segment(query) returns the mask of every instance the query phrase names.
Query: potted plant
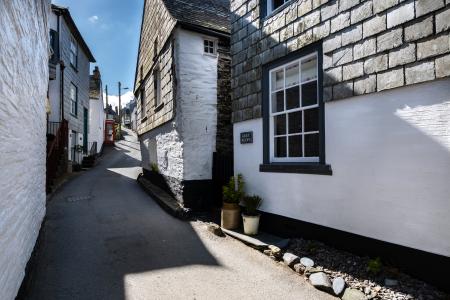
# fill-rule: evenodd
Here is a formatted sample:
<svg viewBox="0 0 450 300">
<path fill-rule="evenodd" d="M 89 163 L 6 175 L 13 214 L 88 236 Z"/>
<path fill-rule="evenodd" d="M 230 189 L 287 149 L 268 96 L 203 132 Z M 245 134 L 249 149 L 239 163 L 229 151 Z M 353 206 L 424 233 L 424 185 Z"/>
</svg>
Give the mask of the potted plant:
<svg viewBox="0 0 450 300">
<path fill-rule="evenodd" d="M 242 174 L 238 174 L 236 179 L 233 175 L 230 179 L 228 185 L 223 186 L 223 205 L 221 213 L 221 226 L 226 229 L 235 229 L 239 227 L 240 221 L 240 209 L 239 204 L 244 194 L 244 182 Z"/>
<path fill-rule="evenodd" d="M 262 199 L 256 195 L 251 196 L 246 196 L 242 199 L 245 206 L 245 213 L 242 214 L 243 220 L 244 229 L 244 233 L 248 235 L 256 235 L 258 232 L 260 216 L 258 209 L 262 203 Z"/>
</svg>

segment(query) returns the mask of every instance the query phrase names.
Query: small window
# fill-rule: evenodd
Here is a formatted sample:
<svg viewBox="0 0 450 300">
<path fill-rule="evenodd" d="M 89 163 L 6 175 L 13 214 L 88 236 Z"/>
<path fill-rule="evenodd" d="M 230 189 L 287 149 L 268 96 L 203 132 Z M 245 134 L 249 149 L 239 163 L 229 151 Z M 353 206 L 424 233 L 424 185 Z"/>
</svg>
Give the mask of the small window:
<svg viewBox="0 0 450 300">
<path fill-rule="evenodd" d="M 146 103 L 145 94 L 145 90 L 146 89 L 142 88 L 140 90 L 140 96 L 139 94 L 140 99 L 141 111 L 141 121 L 145 116 L 145 109 Z"/>
<path fill-rule="evenodd" d="M 160 107 L 159 106 L 161 103 L 161 91 L 160 93 L 161 87 L 161 82 L 160 73 L 159 69 L 155 69 L 153 75 L 153 79 L 154 97 L 154 102 L 156 107 Z"/>
<path fill-rule="evenodd" d="M 72 83 L 71 82 L 70 91 L 71 110 L 72 111 L 70 111 L 72 115 L 77 116 L 78 100 L 78 91 L 76 86 Z"/>
<path fill-rule="evenodd" d="M 153 51 L 153 61 L 157 61 L 156 60 L 158 56 L 158 39 L 156 38 L 154 42 Z"/>
<path fill-rule="evenodd" d="M 204 42 L 204 53 L 209 54 L 215 54 L 215 42 L 212 40 L 205 39 Z"/>
<path fill-rule="evenodd" d="M 58 34 L 58 32 L 52 29 L 50 31 L 50 39 L 51 55 L 51 59 L 50 57 L 51 62 L 56 63 L 59 59 Z"/>
<path fill-rule="evenodd" d="M 286 3 L 290 1 L 291 0 L 267 0 L 267 15 L 271 14 L 274 11 Z"/>
<path fill-rule="evenodd" d="M 77 68 L 78 58 L 78 47 L 74 38 L 72 36 L 70 44 L 70 61 L 71 65 L 75 68 Z"/>
<path fill-rule="evenodd" d="M 270 118 L 269 122 L 270 134 L 270 156 L 271 162 L 319 162 L 320 154 L 320 112 L 318 84 L 318 64 L 317 53 L 316 53 L 288 62 L 288 63 L 270 70 L 269 77 L 269 102 Z"/>
</svg>

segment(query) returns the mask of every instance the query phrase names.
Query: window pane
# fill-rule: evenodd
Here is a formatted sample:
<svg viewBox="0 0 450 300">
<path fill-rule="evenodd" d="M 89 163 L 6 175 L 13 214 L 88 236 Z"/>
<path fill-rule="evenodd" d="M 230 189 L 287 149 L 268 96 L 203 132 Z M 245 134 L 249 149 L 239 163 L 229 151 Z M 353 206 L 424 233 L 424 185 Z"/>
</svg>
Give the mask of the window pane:
<svg viewBox="0 0 450 300">
<path fill-rule="evenodd" d="M 303 112 L 300 111 L 296 112 L 288 114 L 288 120 L 289 134 L 302 132 L 302 113 Z"/>
<path fill-rule="evenodd" d="M 289 109 L 297 108 L 300 106 L 299 101 L 300 103 L 299 90 L 299 86 L 295 86 L 286 90 L 286 107 L 287 111 Z"/>
<path fill-rule="evenodd" d="M 284 88 L 284 70 L 280 70 L 280 71 L 272 73 L 272 91 Z"/>
<path fill-rule="evenodd" d="M 275 138 L 274 156 L 277 157 L 286 157 L 286 137 L 279 137 Z"/>
<path fill-rule="evenodd" d="M 284 91 L 279 91 L 277 92 L 272 94 L 272 112 L 274 113 L 279 112 L 284 110 Z"/>
<path fill-rule="evenodd" d="M 289 157 L 301 157 L 302 155 L 302 137 L 301 135 L 298 135 L 294 136 L 290 136 L 289 139 Z"/>
<path fill-rule="evenodd" d="M 286 134 L 286 116 L 284 113 L 283 115 L 279 115 L 274 117 L 274 131 L 275 135 L 282 135 Z"/>
<path fill-rule="evenodd" d="M 273 8 L 274 10 L 282 5 L 283 5 L 285 0 L 273 0 Z"/>
<path fill-rule="evenodd" d="M 208 41 L 206 40 L 204 40 L 204 46 L 207 47 L 208 45 Z"/>
<path fill-rule="evenodd" d="M 317 83 L 316 81 L 308 83 L 302 85 L 302 105 L 303 107 L 317 104 Z"/>
<path fill-rule="evenodd" d="M 296 63 L 292 65 L 286 67 L 286 87 L 287 87 L 300 84 L 299 83 L 299 67 L 298 63 Z"/>
<path fill-rule="evenodd" d="M 305 157 L 318 157 L 319 155 L 319 134 L 307 134 L 304 136 L 305 144 Z"/>
<path fill-rule="evenodd" d="M 319 111 L 318 107 L 313 109 L 308 109 L 304 111 L 304 130 L 305 132 L 314 131 L 318 131 L 319 129 Z"/>
<path fill-rule="evenodd" d="M 317 78 L 317 61 L 316 57 L 313 57 L 309 59 L 302 62 L 302 67 L 301 71 L 302 75 L 301 77 L 302 81 L 303 82 L 311 80 Z"/>
</svg>

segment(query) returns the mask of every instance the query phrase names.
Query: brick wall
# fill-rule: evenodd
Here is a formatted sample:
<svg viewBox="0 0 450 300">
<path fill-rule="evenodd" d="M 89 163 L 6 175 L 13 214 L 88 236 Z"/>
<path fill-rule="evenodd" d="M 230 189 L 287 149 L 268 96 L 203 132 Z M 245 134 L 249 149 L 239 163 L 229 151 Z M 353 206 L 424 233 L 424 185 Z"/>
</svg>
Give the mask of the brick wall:
<svg viewBox="0 0 450 300">
<path fill-rule="evenodd" d="M 261 89 L 262 65 L 275 60 L 315 42 L 323 42 L 324 92 L 324 101 L 330 101 L 370 93 L 450 76 L 450 34 L 450 0 L 384 0 L 304 0 L 292 1 L 271 15 L 261 18 L 261 0 L 231 0 L 232 18 L 232 77 L 233 121 L 237 122 L 261 117 Z"/>
<path fill-rule="evenodd" d="M 0 145 L 0 212 L 0 299 L 10 300 L 14 299 L 23 279 L 26 265 L 34 247 L 45 212 L 45 196 L 46 118 L 45 106 L 48 84 L 48 32 L 47 19 L 50 1 L 46 0 L 12 0 L 0 2 L 0 97 L 1 101 L 0 118 L 0 134 L 2 141 Z"/>
</svg>

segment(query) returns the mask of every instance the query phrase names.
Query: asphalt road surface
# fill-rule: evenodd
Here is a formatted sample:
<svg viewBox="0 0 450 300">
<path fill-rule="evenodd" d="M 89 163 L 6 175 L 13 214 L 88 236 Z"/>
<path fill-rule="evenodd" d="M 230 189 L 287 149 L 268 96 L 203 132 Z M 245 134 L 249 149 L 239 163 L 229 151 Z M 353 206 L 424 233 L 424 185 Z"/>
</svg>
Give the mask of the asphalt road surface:
<svg viewBox="0 0 450 300">
<path fill-rule="evenodd" d="M 107 149 L 96 167 L 80 174 L 60 188 L 49 202 L 42 245 L 39 250 L 31 287 L 27 294 L 27 299 L 57 300 L 72 299 L 277 299 L 336 299 L 313 288 L 302 278 L 281 264 L 229 237 L 220 238 L 207 231 L 203 222 L 183 222 L 165 213 L 138 185 L 135 180 L 141 169 L 139 144 L 133 133 L 129 132 L 126 139 Z"/>
</svg>

